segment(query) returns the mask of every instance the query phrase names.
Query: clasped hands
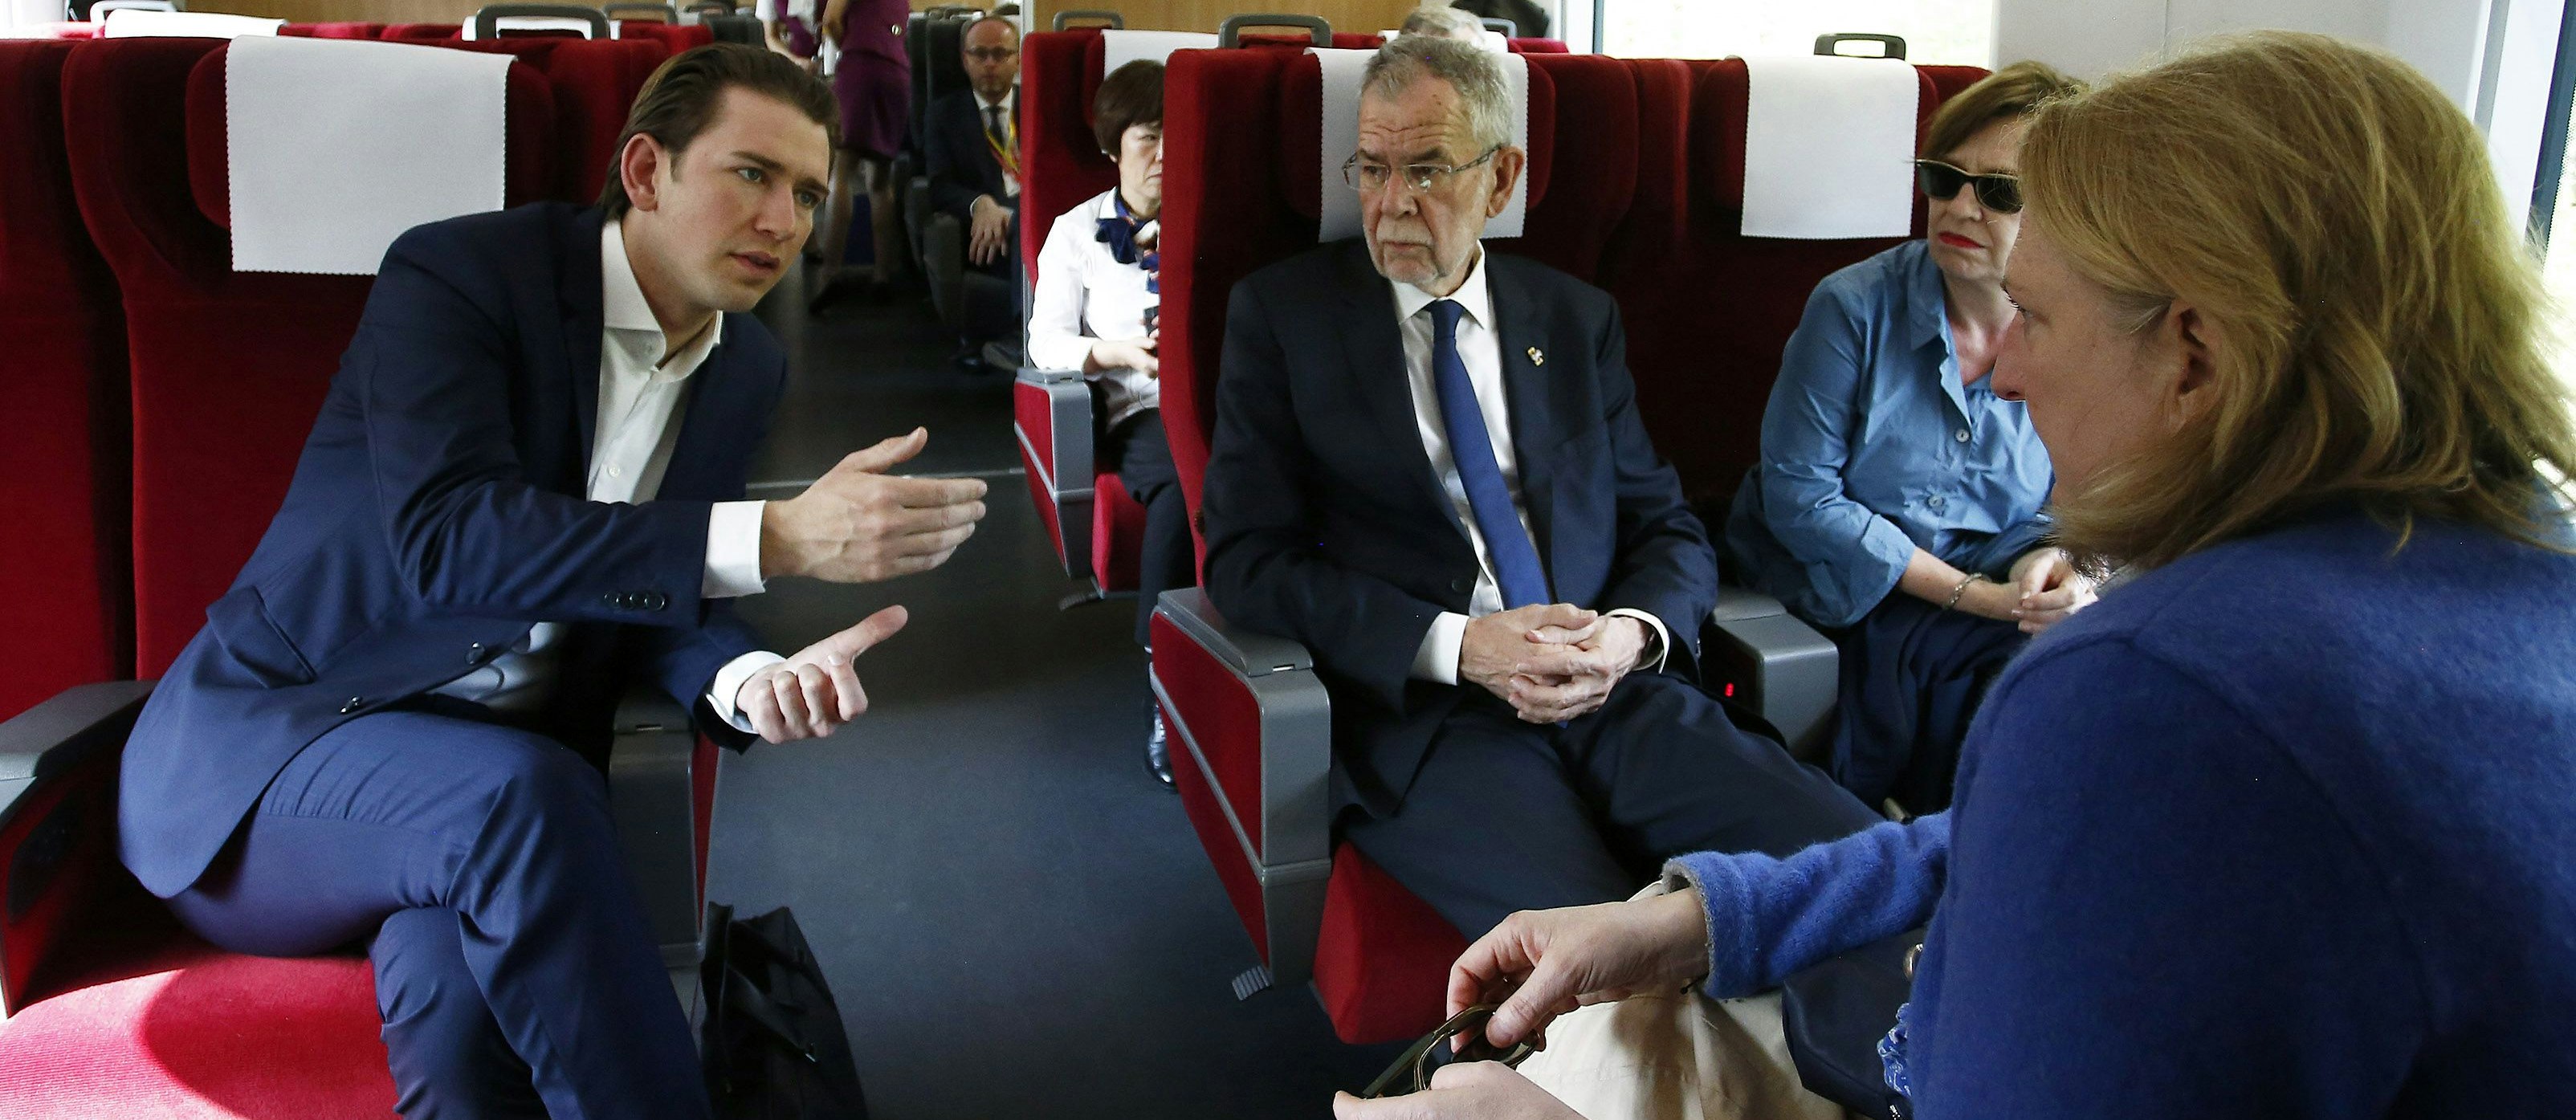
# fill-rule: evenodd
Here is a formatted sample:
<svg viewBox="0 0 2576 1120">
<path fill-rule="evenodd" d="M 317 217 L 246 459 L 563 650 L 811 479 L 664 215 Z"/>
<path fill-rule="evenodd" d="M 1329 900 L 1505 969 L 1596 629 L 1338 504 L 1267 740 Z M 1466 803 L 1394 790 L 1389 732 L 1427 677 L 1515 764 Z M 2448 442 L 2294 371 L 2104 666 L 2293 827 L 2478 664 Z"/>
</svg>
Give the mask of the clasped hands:
<svg viewBox="0 0 2576 1120">
<path fill-rule="evenodd" d="M 1478 1004 L 1500 1005 L 1485 1027 L 1487 1042 L 1502 1049 L 1533 1039 L 1543 1045 L 1546 1025 L 1578 1007 L 1654 992 L 1678 992 L 1709 969 L 1710 950 L 1701 897 L 1695 887 L 1676 892 L 1617 903 L 1517 913 L 1476 941 L 1452 967 L 1447 992 L 1448 1015 Z M 1333 1105 L 1336 1120 L 1580 1120 L 1579 1115 L 1515 1070 L 1493 1062 L 1451 1064 L 1438 1070 L 1426 1092 L 1370 1101 L 1338 1093 Z"/>
<path fill-rule="evenodd" d="M 972 534 L 985 509 L 986 483 L 976 479 L 907 478 L 885 472 L 917 455 L 926 445 L 927 431 L 919 429 L 850 454 L 796 497 L 764 505 L 759 549 L 763 576 L 801 575 L 837 583 L 874 582 L 939 567 Z M 777 743 L 824 736 L 866 711 L 867 699 L 853 666 L 857 657 L 903 628 L 909 617 L 902 606 L 890 606 L 748 677 L 735 694 L 736 706 L 766 741 Z"/>
<path fill-rule="evenodd" d="M 1521 720 L 1542 724 L 1566 721 L 1598 709 L 1621 678 L 1637 665 L 1649 637 L 1645 625 L 1633 617 L 1602 614 L 1567 604 L 1531 605 L 1474 619 L 1466 625 L 1459 653 L 1458 679 L 1479 685 L 1511 705 Z"/>
</svg>

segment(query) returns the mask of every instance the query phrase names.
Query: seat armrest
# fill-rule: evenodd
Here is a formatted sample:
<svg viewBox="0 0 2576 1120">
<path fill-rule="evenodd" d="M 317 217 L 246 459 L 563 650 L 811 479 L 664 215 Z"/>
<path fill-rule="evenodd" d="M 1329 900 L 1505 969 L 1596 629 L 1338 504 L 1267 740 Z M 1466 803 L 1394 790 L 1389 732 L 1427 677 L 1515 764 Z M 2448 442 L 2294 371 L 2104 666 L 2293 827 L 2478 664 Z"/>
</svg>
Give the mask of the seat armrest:
<svg viewBox="0 0 2576 1120">
<path fill-rule="evenodd" d="M 124 744 L 154 683 L 148 680 L 92 683 L 66 690 L 0 725 L 0 1019 L 44 994 L 43 984 L 116 952 L 103 942 L 148 931 L 102 919 L 110 903 L 146 897 L 118 860 L 115 836 L 115 783 Z"/>
<path fill-rule="evenodd" d="M 1311 670 L 1314 664 L 1307 648 L 1292 640 L 1241 629 L 1228 624 L 1201 589 L 1191 588 L 1163 593 L 1159 609 L 1199 646 L 1220 659 L 1240 674 L 1248 677 Z"/>
<path fill-rule="evenodd" d="M 624 696 L 616 712 L 608 772 L 611 807 L 625 864 L 650 928 L 668 967 L 695 964 L 700 910 L 692 772 L 698 740 L 687 711 L 657 689 L 639 685 Z"/>
<path fill-rule="evenodd" d="M 1032 498 L 1055 545 L 1067 578 L 1090 576 L 1096 468 L 1093 432 L 1093 403 L 1088 385 L 1077 370 L 1046 370 L 1022 366 L 1014 383 L 1014 429 Z"/>
<path fill-rule="evenodd" d="M 1812 762 L 1822 754 L 1833 727 L 1832 716 L 1839 692 L 1839 651 L 1833 642 L 1787 611 L 1776 599 L 1748 590 L 1722 586 L 1703 645 L 1703 674 L 1706 686 L 1756 712 L 1780 731 L 1793 756 Z"/>
<path fill-rule="evenodd" d="M 1167 719 L 1177 786 L 1190 821 L 1270 973 L 1266 983 L 1291 988 L 1310 979 L 1331 866 L 1331 713 L 1329 696 L 1306 649 L 1293 641 L 1233 627 L 1218 613 L 1201 589 L 1164 591 L 1154 621 L 1152 688 Z"/>
</svg>

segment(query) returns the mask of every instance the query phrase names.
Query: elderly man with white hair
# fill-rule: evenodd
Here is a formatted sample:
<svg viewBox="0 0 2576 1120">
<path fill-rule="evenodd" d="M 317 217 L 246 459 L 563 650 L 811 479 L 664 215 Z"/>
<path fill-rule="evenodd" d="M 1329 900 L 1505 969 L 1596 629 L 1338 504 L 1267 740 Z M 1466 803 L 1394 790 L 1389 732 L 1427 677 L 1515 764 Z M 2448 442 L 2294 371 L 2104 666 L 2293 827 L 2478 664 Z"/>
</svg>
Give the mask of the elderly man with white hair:
<svg viewBox="0 0 2576 1120">
<path fill-rule="evenodd" d="M 1364 237 L 1318 248 L 1254 274 L 1232 292 L 1204 505 L 1208 592 L 1229 621 L 1307 644 L 1332 697 L 1336 763 L 1331 777 L 1343 834 L 1472 939 L 1516 910 L 1619 900 L 1654 878 L 1664 857 L 1695 850 L 1789 852 L 1869 826 L 1877 816 L 1814 769 L 1795 762 L 1767 730 L 1691 683 L 1700 627 L 1716 596 L 1716 557 L 1640 422 L 1617 306 L 1603 291 L 1535 262 L 1485 252 L 1480 233 L 1510 200 L 1528 157 L 1509 142 L 1511 110 L 1498 56 L 1459 41 L 1408 35 L 1381 49 L 1366 69 L 1346 183 L 1360 194 Z"/>
</svg>

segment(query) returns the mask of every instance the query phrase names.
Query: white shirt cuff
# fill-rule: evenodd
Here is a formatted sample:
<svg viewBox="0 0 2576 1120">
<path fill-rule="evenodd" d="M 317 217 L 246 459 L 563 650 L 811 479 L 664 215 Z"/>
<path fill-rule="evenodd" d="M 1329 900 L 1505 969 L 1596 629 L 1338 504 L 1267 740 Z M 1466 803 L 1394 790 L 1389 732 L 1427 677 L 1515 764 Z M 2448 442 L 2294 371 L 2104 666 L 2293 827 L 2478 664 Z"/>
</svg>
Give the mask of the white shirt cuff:
<svg viewBox="0 0 2576 1120">
<path fill-rule="evenodd" d="M 731 598 L 761 593 L 766 589 L 760 566 L 761 528 L 765 501 L 752 500 L 714 503 L 710 517 L 701 595 L 705 598 Z"/>
<path fill-rule="evenodd" d="M 745 733 L 757 733 L 757 729 L 741 714 L 736 705 L 736 698 L 743 684 L 751 677 L 767 667 L 784 662 L 786 658 L 773 652 L 757 651 L 739 656 L 722 666 L 712 679 L 706 698 L 713 711 L 730 725 Z"/>
<path fill-rule="evenodd" d="M 1652 672 L 1660 672 L 1668 659 L 1672 646 L 1668 631 L 1664 623 L 1651 612 L 1630 608 L 1616 608 L 1606 613 L 1614 617 L 1629 617 L 1639 621 L 1652 630 L 1655 636 L 1655 656 L 1651 665 L 1641 664 L 1637 668 Z"/>
<path fill-rule="evenodd" d="M 1409 674 L 1414 679 L 1449 685 L 1458 683 L 1458 669 L 1465 628 L 1470 620 L 1468 616 L 1453 612 L 1441 612 L 1426 633 L 1413 661 Z"/>
</svg>

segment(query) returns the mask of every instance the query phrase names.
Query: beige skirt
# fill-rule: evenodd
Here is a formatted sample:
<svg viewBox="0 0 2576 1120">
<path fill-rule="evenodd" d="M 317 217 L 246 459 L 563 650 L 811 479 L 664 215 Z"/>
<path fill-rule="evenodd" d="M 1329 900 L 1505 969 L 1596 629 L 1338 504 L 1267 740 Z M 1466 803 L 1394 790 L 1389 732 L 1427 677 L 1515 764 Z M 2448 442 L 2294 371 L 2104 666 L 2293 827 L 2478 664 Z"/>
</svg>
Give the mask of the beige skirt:
<svg viewBox="0 0 2576 1120">
<path fill-rule="evenodd" d="M 1848 1120 L 1846 1110 L 1802 1088 L 1788 1051 L 1777 991 L 1749 998 L 1718 1001 L 1696 994 L 1649 995 L 1583 1008 L 1555 1020 L 1546 1030 L 1548 1047 L 1522 1064 L 1520 1072 L 1589 1120 Z"/>
</svg>

